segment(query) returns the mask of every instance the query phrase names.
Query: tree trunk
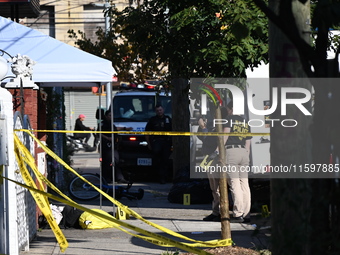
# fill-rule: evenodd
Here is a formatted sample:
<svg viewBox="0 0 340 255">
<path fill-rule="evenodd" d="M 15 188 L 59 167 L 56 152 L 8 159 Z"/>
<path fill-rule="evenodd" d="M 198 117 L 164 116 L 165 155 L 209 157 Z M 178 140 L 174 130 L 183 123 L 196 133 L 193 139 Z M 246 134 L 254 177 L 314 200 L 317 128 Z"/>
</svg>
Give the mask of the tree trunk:
<svg viewBox="0 0 340 255">
<path fill-rule="evenodd" d="M 171 97 L 172 97 L 172 117 L 173 131 L 184 132 L 189 132 L 189 123 L 190 119 L 189 108 L 189 100 L 188 95 L 189 87 L 188 80 L 182 78 L 172 79 L 172 85 L 173 85 Z M 185 167 L 189 166 L 190 162 L 190 136 L 172 136 L 173 146 L 173 154 L 172 152 L 173 160 L 173 176 L 175 177 L 177 172 Z"/>
<path fill-rule="evenodd" d="M 339 65 L 338 60 L 326 60 L 326 55 L 324 59 L 320 60 L 324 64 L 318 70 L 317 75 L 329 78 L 316 81 L 314 85 L 315 91 L 314 122 L 311 129 L 312 133 L 313 149 L 313 164 L 334 164 L 339 168 L 340 142 L 340 137 L 339 133 L 340 127 L 340 116 L 339 112 L 340 106 L 340 94 L 339 79 L 335 80 L 331 78 L 339 76 Z M 338 241 L 340 237 L 340 232 L 338 228 L 340 219 L 339 209 L 340 207 L 339 197 L 340 189 L 337 175 L 329 179 L 313 179 L 312 191 L 313 201 L 311 205 L 311 245 L 311 254 L 339 254 L 340 250 L 340 245 Z M 328 175 L 332 171 L 328 170 Z M 334 66 L 337 66 L 334 72 Z"/>
<path fill-rule="evenodd" d="M 289 254 L 310 254 L 309 234 L 311 193 L 311 181 L 306 179 L 298 178 L 286 178 L 289 177 L 294 177 L 294 175 L 283 174 L 271 180 L 271 205 L 272 227 L 272 254 L 276 255 L 280 254 L 284 255 Z M 293 127 L 285 127 L 279 124 L 271 128 L 271 166 L 297 167 L 311 162 L 311 158 L 310 154 L 311 150 L 310 137 L 308 130 L 310 129 L 311 117 L 306 116 L 295 106 L 287 107 L 287 115 L 283 116 L 281 112 L 281 105 L 279 103 L 276 111 L 271 115 L 271 119 L 293 119 L 297 121 L 297 126 Z M 278 87 L 279 101 L 281 102 L 280 94 L 281 88 L 288 87 L 301 87 L 311 90 L 311 86 L 307 79 L 297 79 L 306 77 L 295 47 L 280 30 L 270 23 L 269 38 L 270 72 L 270 87 Z M 309 2 L 303 4 L 298 1 L 294 1 L 292 6 L 294 17 L 285 16 L 285 12 L 284 8 L 280 8 L 280 14 L 287 19 L 295 18 L 298 28 L 298 33 L 308 41 L 310 35 L 305 32 L 310 30 L 307 22 L 309 19 Z M 279 13 L 280 0 L 270 0 L 269 4 L 275 13 Z M 282 79 L 278 80 L 272 78 L 280 78 L 289 77 L 295 79 Z M 304 103 L 304 105 L 311 113 L 311 104 L 309 108 Z"/>
</svg>

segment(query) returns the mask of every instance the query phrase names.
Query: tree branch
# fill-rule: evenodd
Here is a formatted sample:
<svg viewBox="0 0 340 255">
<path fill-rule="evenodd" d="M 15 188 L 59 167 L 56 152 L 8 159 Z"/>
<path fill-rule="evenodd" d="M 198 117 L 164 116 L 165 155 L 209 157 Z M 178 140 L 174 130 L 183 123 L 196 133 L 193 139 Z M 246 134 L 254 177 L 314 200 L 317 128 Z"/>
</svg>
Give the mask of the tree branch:
<svg viewBox="0 0 340 255">
<path fill-rule="evenodd" d="M 275 12 L 269 8 L 263 0 L 252 0 L 268 18 L 271 22 L 275 25 L 283 32 L 296 48 L 299 54 L 301 62 L 306 73 L 308 77 L 312 77 L 315 75 L 311 70 L 311 65 L 316 67 L 318 62 L 317 59 L 318 59 L 314 50 L 301 36 L 297 27 L 294 16 L 292 12 L 292 4 L 290 0 L 280 1 L 279 15 L 275 14 Z"/>
</svg>

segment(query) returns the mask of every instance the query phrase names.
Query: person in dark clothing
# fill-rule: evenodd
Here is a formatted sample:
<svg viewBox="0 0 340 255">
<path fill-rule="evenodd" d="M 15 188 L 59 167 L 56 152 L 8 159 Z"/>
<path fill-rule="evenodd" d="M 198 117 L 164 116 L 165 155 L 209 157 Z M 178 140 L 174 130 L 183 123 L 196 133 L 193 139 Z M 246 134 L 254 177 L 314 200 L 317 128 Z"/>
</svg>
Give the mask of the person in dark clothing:
<svg viewBox="0 0 340 255">
<path fill-rule="evenodd" d="M 80 114 L 76 120 L 75 125 L 74 131 L 87 131 L 94 130 L 94 128 L 85 126 L 83 123 L 86 117 L 84 114 Z M 85 139 L 84 144 L 88 145 L 87 144 L 91 136 L 91 134 L 89 133 L 74 133 L 74 137 L 81 140 Z"/>
<path fill-rule="evenodd" d="M 148 144 L 148 148 L 152 151 L 153 155 L 153 159 L 155 168 L 158 172 L 161 184 L 165 184 L 168 176 L 171 163 L 169 158 L 171 153 L 171 149 L 172 143 L 171 136 L 161 135 L 155 135 L 151 136 L 147 135 L 146 140 Z M 156 115 L 150 118 L 145 128 L 145 131 L 172 131 L 172 121 L 169 116 L 164 114 L 164 108 L 158 103 L 155 108 Z"/>
<path fill-rule="evenodd" d="M 102 172 L 104 179 L 108 182 L 112 182 L 113 178 L 112 171 L 112 138 L 111 134 L 104 133 L 106 134 L 101 134 L 101 140 L 100 144 L 101 148 L 102 164 Z M 112 131 L 113 126 L 114 131 L 118 131 L 125 130 L 129 131 L 132 130 L 132 127 L 127 128 L 125 127 L 117 127 L 112 123 L 111 116 L 111 111 L 109 110 L 105 112 L 103 121 L 101 122 L 101 126 L 100 131 Z M 125 179 L 119 166 L 119 154 L 117 150 L 116 136 L 114 133 L 114 141 L 115 139 L 114 148 L 114 152 L 115 174 L 115 181 L 119 183 L 128 183 Z"/>
</svg>

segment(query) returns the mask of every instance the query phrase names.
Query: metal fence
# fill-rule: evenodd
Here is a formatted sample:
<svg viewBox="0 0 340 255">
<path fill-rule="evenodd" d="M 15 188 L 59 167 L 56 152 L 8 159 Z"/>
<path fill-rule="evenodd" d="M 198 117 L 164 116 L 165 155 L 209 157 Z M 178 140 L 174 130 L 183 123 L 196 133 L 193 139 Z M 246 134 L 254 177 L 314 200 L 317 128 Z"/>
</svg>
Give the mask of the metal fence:
<svg viewBox="0 0 340 255">
<path fill-rule="evenodd" d="M 16 185 L 17 211 L 18 244 L 20 250 L 27 250 L 29 247 L 29 242 L 33 239 L 35 235 L 37 230 L 36 225 L 36 204 L 34 200 L 29 191 L 20 186 Z M 18 111 L 14 115 L 14 129 L 31 129 L 31 128 L 28 116 L 24 116 L 24 119 Z M 34 141 L 27 133 L 17 131 L 16 133 L 19 138 L 22 142 L 29 150 L 34 157 L 34 153 L 35 155 L 34 146 Z M 24 183 L 20 171 L 16 171 L 16 181 Z M 16 165 L 15 169 L 19 169 L 16 161 Z M 32 176 L 33 176 L 33 172 L 29 169 Z"/>
<path fill-rule="evenodd" d="M 33 198 L 28 190 L 6 179 L 0 179 L 0 254 L 17 255 L 23 250 L 28 250 L 30 243 L 36 235 L 37 231 L 37 207 Z M 24 183 L 15 157 L 14 142 L 14 133 L 16 133 L 21 141 L 28 149 L 33 156 L 35 156 L 35 142 L 27 133 L 20 131 L 13 131 L 16 129 L 31 129 L 30 122 L 28 116 L 22 117 L 19 112 L 13 113 L 13 97 L 7 90 L 0 87 L 0 174 L 6 178 Z M 32 176 L 32 171 L 29 170 Z"/>
</svg>

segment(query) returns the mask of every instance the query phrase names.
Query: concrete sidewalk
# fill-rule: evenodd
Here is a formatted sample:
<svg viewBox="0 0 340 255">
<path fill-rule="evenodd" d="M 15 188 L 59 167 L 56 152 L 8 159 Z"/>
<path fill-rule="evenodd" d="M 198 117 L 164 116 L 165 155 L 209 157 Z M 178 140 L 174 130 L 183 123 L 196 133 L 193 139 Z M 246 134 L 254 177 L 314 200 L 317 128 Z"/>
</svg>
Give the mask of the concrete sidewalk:
<svg viewBox="0 0 340 255">
<path fill-rule="evenodd" d="M 167 199 L 167 195 L 173 184 L 162 184 L 147 182 L 133 184 L 132 191 L 142 187 L 145 192 L 143 199 L 139 200 L 130 200 L 126 198 L 120 199 L 120 202 L 136 212 L 147 220 L 183 235 L 196 240 L 204 241 L 217 239 L 221 239 L 221 223 L 217 222 L 206 222 L 201 219 L 211 213 L 211 204 L 188 205 L 176 204 L 170 203 Z M 55 254 L 64 254 L 81 255 L 89 254 L 93 255 L 116 254 L 122 255 L 141 254 L 161 254 L 166 251 L 185 251 L 174 247 L 163 247 L 152 244 L 114 228 L 98 230 L 82 230 L 69 228 L 69 229 L 62 230 L 69 243 L 69 246 L 64 253 L 61 253 L 53 233 L 50 229 L 44 229 L 37 234 L 37 238 L 31 243 L 30 250 L 21 252 L 21 255 L 32 254 L 36 255 Z M 251 224 L 247 224 L 231 223 L 232 239 L 234 243 L 238 246 L 246 248 L 255 248 L 262 249 L 268 245 L 268 223 L 265 219 L 253 217 Z M 73 168 L 78 171 L 87 172 L 94 172 L 98 171 L 98 154 L 94 153 L 80 153 L 73 156 Z M 165 234 L 159 230 L 136 219 L 126 219 L 126 223 L 175 240 L 187 242 Z M 89 208 L 100 208 L 107 212 L 111 212 L 115 209 L 109 201 L 97 199 L 91 201 L 78 203 Z M 264 230 L 260 230 L 258 234 L 253 237 L 255 226 L 262 226 Z"/>
</svg>

